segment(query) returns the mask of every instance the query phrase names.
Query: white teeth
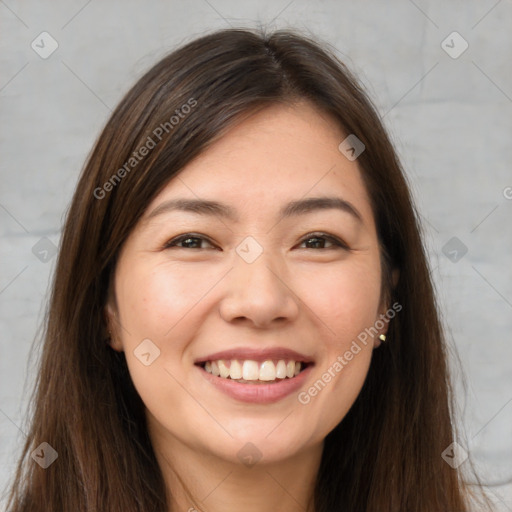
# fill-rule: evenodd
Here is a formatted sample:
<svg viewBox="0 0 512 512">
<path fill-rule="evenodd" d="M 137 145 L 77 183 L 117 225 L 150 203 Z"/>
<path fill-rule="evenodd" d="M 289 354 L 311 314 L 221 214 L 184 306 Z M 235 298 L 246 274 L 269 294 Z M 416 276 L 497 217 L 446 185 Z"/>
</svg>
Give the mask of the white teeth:
<svg viewBox="0 0 512 512">
<path fill-rule="evenodd" d="M 233 379 L 241 379 L 242 377 L 242 367 L 238 361 L 236 360 L 232 360 L 230 366 L 230 378 Z"/>
<path fill-rule="evenodd" d="M 276 367 L 273 362 L 273 361 L 269 360 L 262 363 L 259 370 L 259 380 L 266 381 L 272 381 L 276 380 Z"/>
<path fill-rule="evenodd" d="M 287 362 L 284 360 L 272 361 L 274 360 L 267 360 L 261 363 L 253 360 L 220 360 L 216 361 L 207 361 L 203 368 L 209 373 L 222 378 L 229 378 L 233 380 L 256 381 L 270 382 L 279 379 L 292 378 L 298 375 L 304 367 L 303 363 L 291 360 Z"/>
<path fill-rule="evenodd" d="M 220 360 L 216 363 L 218 363 L 218 365 L 220 373 L 220 377 L 226 378 L 229 377 L 230 373 L 230 369 L 228 368 L 223 360 Z"/>
<path fill-rule="evenodd" d="M 242 378 L 245 380 L 258 380 L 259 376 L 259 366 L 256 361 L 248 360 L 244 360 L 242 368 Z"/>
<path fill-rule="evenodd" d="M 286 365 L 285 361 L 281 360 L 279 360 L 276 366 L 276 378 L 282 379 L 286 378 L 287 374 L 286 369 Z"/>
</svg>

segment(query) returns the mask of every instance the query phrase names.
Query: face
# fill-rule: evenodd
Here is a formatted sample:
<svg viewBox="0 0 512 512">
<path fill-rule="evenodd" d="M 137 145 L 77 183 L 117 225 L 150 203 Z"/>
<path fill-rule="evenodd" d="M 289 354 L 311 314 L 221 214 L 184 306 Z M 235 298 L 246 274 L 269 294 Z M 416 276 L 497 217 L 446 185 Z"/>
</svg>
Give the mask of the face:
<svg viewBox="0 0 512 512">
<path fill-rule="evenodd" d="M 296 106 L 273 106 L 257 113 L 228 132 L 174 177 L 152 202 L 122 248 L 115 273 L 114 298 L 106 307 L 114 332 L 113 349 L 125 352 L 132 380 L 146 407 L 149 430 L 162 444 L 179 445 L 240 464 L 249 441 L 262 455 L 261 463 L 281 460 L 322 444 L 326 435 L 341 421 L 354 402 L 365 380 L 378 334 L 386 331 L 379 320 L 389 305 L 381 303 L 381 264 L 375 224 L 368 196 L 356 161 L 349 161 L 337 148 L 346 136 L 335 122 L 305 102 Z M 380 328 L 374 337 L 362 335 L 377 324 Z"/>
</svg>

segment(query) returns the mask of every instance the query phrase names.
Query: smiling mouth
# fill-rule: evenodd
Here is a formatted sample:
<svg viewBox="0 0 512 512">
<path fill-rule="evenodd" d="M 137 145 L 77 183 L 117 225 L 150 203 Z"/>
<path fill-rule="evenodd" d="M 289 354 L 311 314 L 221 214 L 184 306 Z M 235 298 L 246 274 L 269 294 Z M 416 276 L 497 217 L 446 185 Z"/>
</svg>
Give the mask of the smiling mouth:
<svg viewBox="0 0 512 512">
<path fill-rule="evenodd" d="M 221 379 L 229 380 L 243 384 L 271 384 L 293 379 L 312 364 L 310 363 L 282 359 L 259 362 L 252 360 L 221 360 L 209 361 L 197 364 L 207 372 Z"/>
</svg>

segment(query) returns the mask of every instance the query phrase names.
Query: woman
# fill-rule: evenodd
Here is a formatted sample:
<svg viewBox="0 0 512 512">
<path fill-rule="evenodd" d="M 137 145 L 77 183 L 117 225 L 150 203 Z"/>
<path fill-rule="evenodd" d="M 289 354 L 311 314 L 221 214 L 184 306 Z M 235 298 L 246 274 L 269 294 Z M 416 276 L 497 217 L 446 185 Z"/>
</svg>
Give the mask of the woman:
<svg viewBox="0 0 512 512">
<path fill-rule="evenodd" d="M 469 492 L 459 473 L 465 465 L 447 463 L 446 450 L 453 457 L 454 432 L 445 346 L 414 208 L 396 154 L 370 101 L 345 66 L 317 43 L 286 30 L 267 35 L 232 28 L 197 39 L 167 56 L 138 81 L 114 111 L 87 161 L 67 216 L 53 288 L 31 429 L 11 495 L 9 511 L 173 511 L 177 510 L 384 511 L 469 511 Z"/>
</svg>

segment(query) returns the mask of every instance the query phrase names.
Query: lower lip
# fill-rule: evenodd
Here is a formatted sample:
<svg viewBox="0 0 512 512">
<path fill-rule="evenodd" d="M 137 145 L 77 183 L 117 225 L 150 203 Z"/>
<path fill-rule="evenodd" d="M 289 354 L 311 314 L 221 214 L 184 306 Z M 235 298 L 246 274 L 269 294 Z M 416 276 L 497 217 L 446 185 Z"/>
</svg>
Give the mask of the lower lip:
<svg viewBox="0 0 512 512">
<path fill-rule="evenodd" d="M 298 391 L 308 377 L 314 364 L 309 364 L 303 371 L 293 378 L 287 378 L 273 383 L 265 384 L 249 384 L 241 383 L 225 378 L 218 377 L 209 373 L 201 367 L 198 367 L 204 377 L 222 392 L 231 397 L 237 400 L 249 403 L 257 403 L 264 404 L 275 403 L 293 393 Z"/>
</svg>

